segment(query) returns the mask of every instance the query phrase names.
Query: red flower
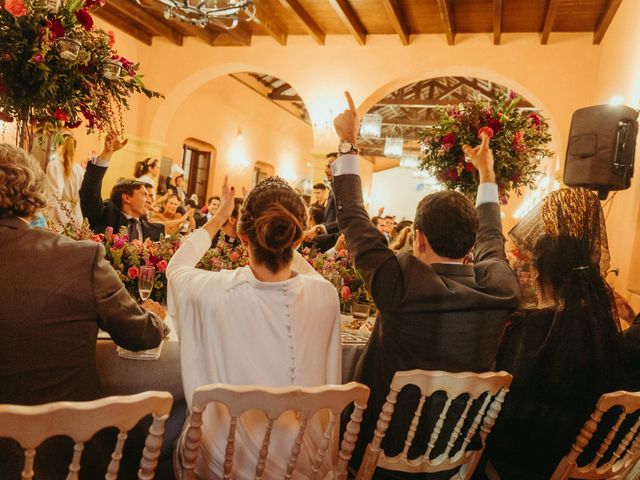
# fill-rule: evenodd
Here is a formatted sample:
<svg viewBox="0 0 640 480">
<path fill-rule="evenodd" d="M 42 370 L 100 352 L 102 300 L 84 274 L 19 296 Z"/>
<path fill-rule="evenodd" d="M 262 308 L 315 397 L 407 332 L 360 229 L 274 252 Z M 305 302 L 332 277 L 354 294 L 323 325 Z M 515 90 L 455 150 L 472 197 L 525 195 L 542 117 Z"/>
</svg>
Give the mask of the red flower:
<svg viewBox="0 0 640 480">
<path fill-rule="evenodd" d="M 84 6 L 88 9 L 94 7 L 94 6 L 99 7 L 103 7 L 105 4 L 105 0 L 86 0 Z"/>
<path fill-rule="evenodd" d="M 513 100 L 518 97 L 518 95 L 515 91 L 511 90 L 509 92 L 509 99 L 512 100 Z"/>
<path fill-rule="evenodd" d="M 495 134 L 499 133 L 504 127 L 502 123 L 497 119 L 492 118 L 487 121 L 487 126 L 491 128 Z"/>
<path fill-rule="evenodd" d="M 69 117 L 66 111 L 60 108 L 54 112 L 54 118 L 57 120 L 63 121 L 67 122 L 69 119 Z"/>
<path fill-rule="evenodd" d="M 351 296 L 351 292 L 349 287 L 347 286 L 343 286 L 340 293 L 341 297 L 343 301 L 347 301 L 349 300 Z"/>
<path fill-rule="evenodd" d="M 522 143 L 524 135 L 525 134 L 521 131 L 516 131 L 518 132 L 515 132 L 513 140 L 512 145 L 515 150 L 518 150 L 522 148 Z"/>
<path fill-rule="evenodd" d="M 529 119 L 532 125 L 533 125 L 536 127 L 540 127 L 541 125 L 541 120 L 539 116 L 534 112 L 531 112 L 529 115 Z"/>
<path fill-rule="evenodd" d="M 127 274 L 128 275 L 130 279 L 135 280 L 139 275 L 139 270 L 137 267 L 133 266 L 128 269 Z"/>
<path fill-rule="evenodd" d="M 456 168 L 451 168 L 447 173 L 448 178 L 451 180 L 456 181 L 459 179 L 459 175 Z"/>
<path fill-rule="evenodd" d="M 489 139 L 493 138 L 494 134 L 494 130 L 490 127 L 486 126 L 479 129 L 478 130 L 478 139 L 482 140 L 482 135 L 480 134 L 485 133 L 488 137 Z"/>
<path fill-rule="evenodd" d="M 157 268 L 159 272 L 165 272 L 168 264 L 166 260 L 163 259 L 156 264 L 156 268 Z"/>
<path fill-rule="evenodd" d="M 441 140 L 441 144 L 444 146 L 453 146 L 455 142 L 456 138 L 454 133 L 449 133 L 445 135 L 444 135 Z"/>
<path fill-rule="evenodd" d="M 65 33 L 65 29 L 59 19 L 55 18 L 47 23 L 45 27 L 51 34 L 51 39 L 54 40 L 58 38 L 64 37 Z"/>
<path fill-rule="evenodd" d="M 14 118 L 11 116 L 1 111 L 0 112 L 0 121 L 3 122 L 9 123 L 13 122 Z"/>
<path fill-rule="evenodd" d="M 5 10 L 15 17 L 19 17 L 23 16 L 27 14 L 27 10 L 23 0 L 5 0 L 4 6 Z"/>
<path fill-rule="evenodd" d="M 76 18 L 83 27 L 85 31 L 90 31 L 93 27 L 94 22 L 92 17 L 87 8 L 80 8 L 75 14 Z"/>
<path fill-rule="evenodd" d="M 475 166 L 470 162 L 466 162 L 464 167 L 467 172 L 472 172 L 475 170 Z"/>
<path fill-rule="evenodd" d="M 109 38 L 108 42 L 109 46 L 109 47 L 113 47 L 115 43 L 115 35 L 113 31 L 106 31 L 107 35 Z"/>
</svg>

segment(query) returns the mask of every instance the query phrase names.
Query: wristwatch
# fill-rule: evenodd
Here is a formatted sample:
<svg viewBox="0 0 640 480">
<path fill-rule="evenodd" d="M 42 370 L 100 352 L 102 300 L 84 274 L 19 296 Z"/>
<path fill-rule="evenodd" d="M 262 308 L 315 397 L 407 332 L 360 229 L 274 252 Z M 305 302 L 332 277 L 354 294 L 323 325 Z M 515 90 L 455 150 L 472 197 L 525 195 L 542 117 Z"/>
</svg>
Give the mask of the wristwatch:
<svg viewBox="0 0 640 480">
<path fill-rule="evenodd" d="M 338 151 L 341 155 L 348 154 L 357 154 L 358 150 L 356 146 L 352 143 L 348 142 L 341 142 L 338 147 Z"/>
</svg>

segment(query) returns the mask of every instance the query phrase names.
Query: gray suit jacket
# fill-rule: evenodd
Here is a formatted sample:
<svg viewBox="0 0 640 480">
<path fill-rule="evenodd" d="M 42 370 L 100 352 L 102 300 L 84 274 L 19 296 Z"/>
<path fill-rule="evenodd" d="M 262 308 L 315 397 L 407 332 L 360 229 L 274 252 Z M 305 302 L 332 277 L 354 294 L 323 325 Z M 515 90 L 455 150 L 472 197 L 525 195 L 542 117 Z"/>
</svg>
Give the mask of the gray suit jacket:
<svg viewBox="0 0 640 480">
<path fill-rule="evenodd" d="M 164 335 L 164 325 L 158 317 L 140 308 L 130 296 L 110 264 L 105 260 L 103 246 L 92 241 L 74 241 L 60 235 L 32 228 L 19 218 L 0 219 L 0 348 L 0 403 L 35 404 L 61 400 L 89 400 L 100 396 L 99 382 L 95 364 L 96 339 L 98 328 L 108 331 L 116 343 L 128 349 L 137 350 L 157 347 Z"/>
<path fill-rule="evenodd" d="M 452 264 L 427 265 L 412 255 L 403 253 L 396 256 L 388 247 L 384 237 L 371 222 L 363 204 L 360 178 L 356 175 L 341 175 L 334 178 L 338 222 L 356 266 L 366 283 L 379 311 L 371 337 L 356 367 L 356 379 L 372 388 L 353 462 L 358 465 L 366 445 L 370 440 L 394 372 L 414 369 L 481 372 L 492 370 L 506 318 L 518 305 L 518 288 L 516 279 L 506 259 L 498 204 L 488 203 L 478 206 L 479 224 L 474 265 Z M 402 393 L 399 399 L 399 406 L 383 443 L 387 453 L 392 455 L 400 452 L 416 405 Z M 424 427 L 433 420 L 425 413 L 409 456 L 425 452 Z"/>
</svg>

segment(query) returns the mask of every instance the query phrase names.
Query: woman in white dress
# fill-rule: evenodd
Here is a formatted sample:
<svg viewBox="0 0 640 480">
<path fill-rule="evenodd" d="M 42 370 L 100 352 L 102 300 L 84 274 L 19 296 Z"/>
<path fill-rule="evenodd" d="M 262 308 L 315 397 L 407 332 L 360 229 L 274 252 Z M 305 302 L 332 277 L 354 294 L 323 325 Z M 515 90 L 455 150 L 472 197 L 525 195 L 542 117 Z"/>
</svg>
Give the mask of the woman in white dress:
<svg viewBox="0 0 640 480">
<path fill-rule="evenodd" d="M 49 162 L 46 169 L 46 173 L 52 190 L 53 197 L 51 202 L 52 206 L 48 214 L 49 219 L 54 221 L 58 230 L 62 230 L 62 228 L 71 222 L 78 228 L 82 225 L 83 219 L 79 198 L 79 191 L 85 172 L 81 165 L 74 161 L 76 145 L 76 139 L 70 134 L 65 134 L 63 143 L 59 148 L 55 159 Z"/>
<path fill-rule="evenodd" d="M 146 158 L 145 160 L 137 162 L 135 167 L 134 176 L 138 181 L 152 185 L 154 194 L 157 192 L 157 181 L 160 171 L 160 167 L 158 159 L 150 158 Z"/>
<path fill-rule="evenodd" d="M 233 271 L 208 272 L 194 267 L 210 246 L 212 239 L 233 212 L 235 190 L 224 184 L 222 202 L 215 215 L 200 229 L 191 234 L 171 259 L 167 271 L 169 286 L 169 308 L 180 339 L 182 379 L 189 408 L 193 392 L 199 386 L 218 382 L 270 386 L 308 386 L 341 383 L 341 352 L 339 322 L 339 303 L 334 287 L 313 270 L 294 250 L 300 244 L 306 219 L 306 211 L 302 199 L 282 179 L 272 177 L 260 183 L 248 196 L 241 210 L 238 226 L 239 237 L 249 253 L 250 265 Z M 208 405 L 204 418 L 202 445 L 195 473 L 203 478 L 222 478 L 226 441 L 229 429 L 229 415 L 224 405 Z M 267 422 L 263 414 L 254 410 L 240 417 L 236 433 L 233 479 L 253 479 L 257 460 Z M 300 425 L 294 413 L 279 417 L 274 427 L 264 479 L 284 478 L 287 460 Z M 326 416 L 316 415 L 308 425 L 297 465 L 297 478 L 310 478 L 313 456 L 327 424 Z M 336 452 L 326 458 L 324 470 L 330 465 Z"/>
</svg>

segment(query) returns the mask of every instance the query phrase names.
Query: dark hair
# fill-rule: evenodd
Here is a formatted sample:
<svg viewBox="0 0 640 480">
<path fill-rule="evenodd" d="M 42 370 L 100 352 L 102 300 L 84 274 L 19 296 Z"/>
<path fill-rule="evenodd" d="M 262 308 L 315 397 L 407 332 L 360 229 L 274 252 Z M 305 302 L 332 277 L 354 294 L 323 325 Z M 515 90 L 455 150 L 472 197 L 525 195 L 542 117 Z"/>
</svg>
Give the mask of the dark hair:
<svg viewBox="0 0 640 480">
<path fill-rule="evenodd" d="M 475 242 L 479 224 L 477 213 L 472 203 L 463 195 L 454 191 L 444 191 L 431 194 L 423 198 L 418 205 L 414 223 L 416 229 L 424 233 L 433 251 L 440 256 L 455 259 L 463 258 L 471 249 Z"/>
<path fill-rule="evenodd" d="M 403 220 L 399 222 L 398 222 L 396 226 L 396 228 L 398 231 L 398 232 L 402 231 L 405 227 L 409 227 L 413 226 L 413 222 L 409 220 Z"/>
<path fill-rule="evenodd" d="M 234 199 L 234 208 L 231 214 L 232 219 L 233 218 L 237 218 L 239 217 L 240 209 L 245 201 L 241 198 L 237 197 L 235 198 Z"/>
<path fill-rule="evenodd" d="M 213 197 L 209 197 L 208 201 L 207 199 L 207 204 L 208 204 L 213 200 L 215 199 L 221 201 L 220 196 L 211 196 Z"/>
<path fill-rule="evenodd" d="M 197 207 L 197 205 L 195 201 L 191 199 L 189 199 L 185 202 L 185 206 L 190 207 L 196 209 Z"/>
<path fill-rule="evenodd" d="M 371 223 L 377 227 L 379 219 L 380 220 L 384 220 L 384 217 L 380 216 L 375 216 L 371 218 Z"/>
<path fill-rule="evenodd" d="M 132 196 L 135 190 L 146 187 L 144 183 L 137 180 L 125 179 L 117 182 L 112 189 L 110 195 L 110 200 L 120 209 L 122 209 L 122 195 L 126 194 L 127 195 Z"/>
<path fill-rule="evenodd" d="M 324 218 L 325 208 L 319 205 L 312 205 L 309 209 L 309 217 L 313 220 L 316 225 L 322 224 L 324 222 Z"/>
<path fill-rule="evenodd" d="M 338 156 L 338 152 L 331 152 L 327 154 L 326 153 L 326 158 L 337 158 Z"/>
<path fill-rule="evenodd" d="M 323 183 L 315 183 L 312 188 L 315 189 L 326 190 L 327 188 L 325 184 Z"/>
<path fill-rule="evenodd" d="M 158 165 L 158 160 L 149 157 L 144 160 L 137 162 L 135 167 L 134 176 L 138 178 L 148 173 L 150 169 Z"/>
<path fill-rule="evenodd" d="M 251 251 L 257 262 L 266 266 L 274 274 L 293 259 L 293 245 L 301 239 L 307 218 L 305 206 L 299 195 L 288 185 L 286 181 L 278 177 L 269 177 L 261 182 L 249 193 L 241 211 L 237 229 L 239 234 L 248 236 Z"/>
<path fill-rule="evenodd" d="M 149 188 L 153 189 L 154 187 L 151 183 L 145 182 L 141 182 L 145 188 L 149 189 Z"/>
</svg>

